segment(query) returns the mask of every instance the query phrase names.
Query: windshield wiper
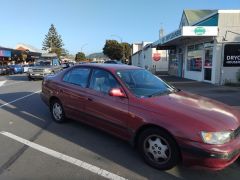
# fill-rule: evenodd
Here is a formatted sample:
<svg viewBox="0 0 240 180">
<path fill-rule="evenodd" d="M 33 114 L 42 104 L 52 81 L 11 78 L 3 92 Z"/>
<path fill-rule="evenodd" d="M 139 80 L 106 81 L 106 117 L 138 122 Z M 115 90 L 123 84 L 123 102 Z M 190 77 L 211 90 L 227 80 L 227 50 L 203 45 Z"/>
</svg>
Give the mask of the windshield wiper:
<svg viewBox="0 0 240 180">
<path fill-rule="evenodd" d="M 148 95 L 148 97 L 152 97 L 157 96 L 166 95 L 172 93 L 171 91 L 159 91 L 161 92 L 157 92 L 150 95 Z"/>
</svg>

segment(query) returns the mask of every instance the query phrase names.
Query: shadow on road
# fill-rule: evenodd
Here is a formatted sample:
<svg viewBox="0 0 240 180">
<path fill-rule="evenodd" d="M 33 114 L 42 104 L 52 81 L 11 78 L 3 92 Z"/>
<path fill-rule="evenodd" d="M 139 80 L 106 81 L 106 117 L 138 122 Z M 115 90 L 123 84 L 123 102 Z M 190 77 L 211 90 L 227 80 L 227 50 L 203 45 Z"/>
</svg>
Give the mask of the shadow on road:
<svg viewBox="0 0 240 180">
<path fill-rule="evenodd" d="M 17 81 L 15 82 L 20 81 L 28 81 L 27 74 L 25 73 L 21 74 L 17 74 L 13 75 L 2 76 L 1 75 L 0 80 L 6 80 Z"/>
</svg>

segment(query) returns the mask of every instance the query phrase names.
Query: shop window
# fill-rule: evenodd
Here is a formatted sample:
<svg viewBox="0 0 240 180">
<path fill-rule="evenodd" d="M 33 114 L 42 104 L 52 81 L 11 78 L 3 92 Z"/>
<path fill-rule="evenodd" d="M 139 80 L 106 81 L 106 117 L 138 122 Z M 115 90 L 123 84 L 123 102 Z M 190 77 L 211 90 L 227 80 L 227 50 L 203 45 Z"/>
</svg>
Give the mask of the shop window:
<svg viewBox="0 0 240 180">
<path fill-rule="evenodd" d="M 211 48 L 207 49 L 205 51 L 205 60 L 204 67 L 212 67 L 213 52 L 213 49 Z"/>
<path fill-rule="evenodd" d="M 197 45 L 193 45 L 188 47 L 187 60 L 187 70 L 190 71 L 196 71 L 201 72 L 202 70 L 202 60 L 203 48 L 203 44 L 195 44 Z"/>
</svg>

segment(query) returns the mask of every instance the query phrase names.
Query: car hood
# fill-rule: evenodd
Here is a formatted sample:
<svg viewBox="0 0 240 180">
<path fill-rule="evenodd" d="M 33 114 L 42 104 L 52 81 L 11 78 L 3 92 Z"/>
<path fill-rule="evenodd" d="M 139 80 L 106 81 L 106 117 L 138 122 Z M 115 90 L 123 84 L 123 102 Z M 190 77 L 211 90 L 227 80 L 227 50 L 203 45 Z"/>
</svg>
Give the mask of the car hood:
<svg viewBox="0 0 240 180">
<path fill-rule="evenodd" d="M 44 69 L 51 68 L 51 66 L 37 66 L 33 67 L 29 67 L 34 70 L 35 69 Z"/>
<path fill-rule="evenodd" d="M 145 99 L 148 104 L 146 108 L 149 110 L 154 111 L 154 113 L 159 113 L 160 108 L 164 116 L 171 116 L 176 119 L 177 118 L 181 119 L 183 124 L 190 123 L 194 126 L 193 128 L 203 129 L 213 131 L 234 130 L 239 127 L 240 123 L 240 112 L 233 108 L 220 102 L 211 99 L 186 92 L 180 91 L 181 92 L 174 93 L 164 96 L 159 96 Z"/>
</svg>

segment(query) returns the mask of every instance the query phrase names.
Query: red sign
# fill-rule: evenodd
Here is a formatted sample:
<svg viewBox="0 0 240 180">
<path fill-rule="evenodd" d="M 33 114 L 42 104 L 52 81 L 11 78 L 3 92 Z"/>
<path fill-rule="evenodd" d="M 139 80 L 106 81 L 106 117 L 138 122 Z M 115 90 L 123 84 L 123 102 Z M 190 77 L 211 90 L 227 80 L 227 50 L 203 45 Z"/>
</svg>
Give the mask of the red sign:
<svg viewBox="0 0 240 180">
<path fill-rule="evenodd" d="M 161 57 L 161 54 L 159 53 L 154 53 L 153 56 L 153 60 L 156 61 L 160 61 Z"/>
</svg>

